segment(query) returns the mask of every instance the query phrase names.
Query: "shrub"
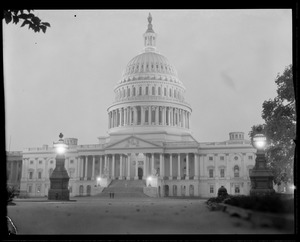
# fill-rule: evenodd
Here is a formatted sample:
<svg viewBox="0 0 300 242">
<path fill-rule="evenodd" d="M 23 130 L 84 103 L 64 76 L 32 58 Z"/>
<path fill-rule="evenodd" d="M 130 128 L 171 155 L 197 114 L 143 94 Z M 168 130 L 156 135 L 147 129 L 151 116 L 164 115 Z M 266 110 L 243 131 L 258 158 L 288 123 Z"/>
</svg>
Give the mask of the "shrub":
<svg viewBox="0 0 300 242">
<path fill-rule="evenodd" d="M 13 200 L 13 198 L 19 194 L 19 191 L 12 186 L 10 187 L 11 186 L 7 186 L 7 203 L 11 203 Z"/>
</svg>

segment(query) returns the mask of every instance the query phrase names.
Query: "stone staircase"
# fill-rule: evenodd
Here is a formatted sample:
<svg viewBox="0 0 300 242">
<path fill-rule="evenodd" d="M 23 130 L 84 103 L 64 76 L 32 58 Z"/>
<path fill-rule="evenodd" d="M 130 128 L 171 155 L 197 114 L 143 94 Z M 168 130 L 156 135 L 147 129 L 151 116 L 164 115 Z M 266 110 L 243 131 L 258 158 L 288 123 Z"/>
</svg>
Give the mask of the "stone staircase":
<svg viewBox="0 0 300 242">
<path fill-rule="evenodd" d="M 143 189 L 146 185 L 145 181 L 141 180 L 113 180 L 108 187 L 104 188 L 102 192 L 99 194 L 95 195 L 95 197 L 104 197 L 109 198 L 109 195 L 112 191 L 114 194 L 114 198 L 127 197 L 149 197 L 143 193 Z"/>
</svg>

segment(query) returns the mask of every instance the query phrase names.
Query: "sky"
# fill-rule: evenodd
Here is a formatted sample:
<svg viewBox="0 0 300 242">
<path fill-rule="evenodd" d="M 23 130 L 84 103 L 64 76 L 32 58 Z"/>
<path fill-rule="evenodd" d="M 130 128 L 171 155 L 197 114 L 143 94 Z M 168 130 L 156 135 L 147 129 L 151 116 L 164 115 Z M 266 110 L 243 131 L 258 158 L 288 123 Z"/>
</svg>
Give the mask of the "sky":
<svg viewBox="0 0 300 242">
<path fill-rule="evenodd" d="M 99 143 L 97 137 L 107 135 L 108 125 L 107 107 L 114 102 L 114 88 L 122 76 L 123 71 L 130 60 L 143 51 L 143 34 L 147 29 L 147 17 L 151 11 L 153 28 L 157 35 L 157 50 L 175 66 L 179 78 L 186 88 L 186 100 L 192 107 L 191 125 L 193 137 L 200 142 L 221 142 L 229 139 L 229 132 L 240 131 L 245 133 L 245 138 L 249 140 L 248 133 L 253 125 L 265 123 L 261 117 L 262 103 L 276 96 L 276 76 L 284 71 L 285 67 L 292 63 L 292 11 L 288 9 L 218 10 L 144 10 L 35 10 L 34 13 L 44 22 L 49 22 L 51 26 L 46 33 L 36 33 L 30 29 L 13 24 L 6 24 L 3 20 L 4 75 L 6 150 L 17 151 L 32 147 L 40 147 L 44 144 L 52 145 L 61 131 L 65 137 L 78 138 L 78 145 Z"/>
</svg>

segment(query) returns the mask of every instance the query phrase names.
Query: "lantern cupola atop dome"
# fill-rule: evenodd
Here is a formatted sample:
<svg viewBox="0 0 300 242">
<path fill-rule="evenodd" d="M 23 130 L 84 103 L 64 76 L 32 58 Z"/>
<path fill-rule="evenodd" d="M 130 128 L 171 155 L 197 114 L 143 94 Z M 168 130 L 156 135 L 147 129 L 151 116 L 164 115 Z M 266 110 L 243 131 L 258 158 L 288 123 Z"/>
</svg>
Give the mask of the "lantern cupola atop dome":
<svg viewBox="0 0 300 242">
<path fill-rule="evenodd" d="M 156 41 L 157 35 L 154 31 L 152 27 L 152 17 L 150 13 L 149 12 L 148 21 L 148 28 L 146 32 L 145 32 L 143 36 L 144 38 L 144 48 L 145 52 L 155 52 L 156 50 Z"/>
</svg>

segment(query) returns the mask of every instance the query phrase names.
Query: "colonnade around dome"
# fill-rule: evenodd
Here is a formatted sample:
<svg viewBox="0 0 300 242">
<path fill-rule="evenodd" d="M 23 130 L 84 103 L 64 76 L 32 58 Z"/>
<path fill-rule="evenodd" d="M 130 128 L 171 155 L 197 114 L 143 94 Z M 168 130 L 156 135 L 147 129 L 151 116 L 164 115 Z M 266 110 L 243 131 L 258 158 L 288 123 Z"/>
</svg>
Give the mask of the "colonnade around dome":
<svg viewBox="0 0 300 242">
<path fill-rule="evenodd" d="M 178 108 L 161 106 L 152 105 L 150 106 L 134 106 L 124 107 L 113 110 L 108 113 L 109 123 L 109 129 L 122 126 L 139 125 L 150 125 L 155 126 L 159 125 L 164 126 L 175 126 L 184 128 L 189 129 L 190 127 L 190 119 L 191 113 L 183 109 Z"/>
</svg>

